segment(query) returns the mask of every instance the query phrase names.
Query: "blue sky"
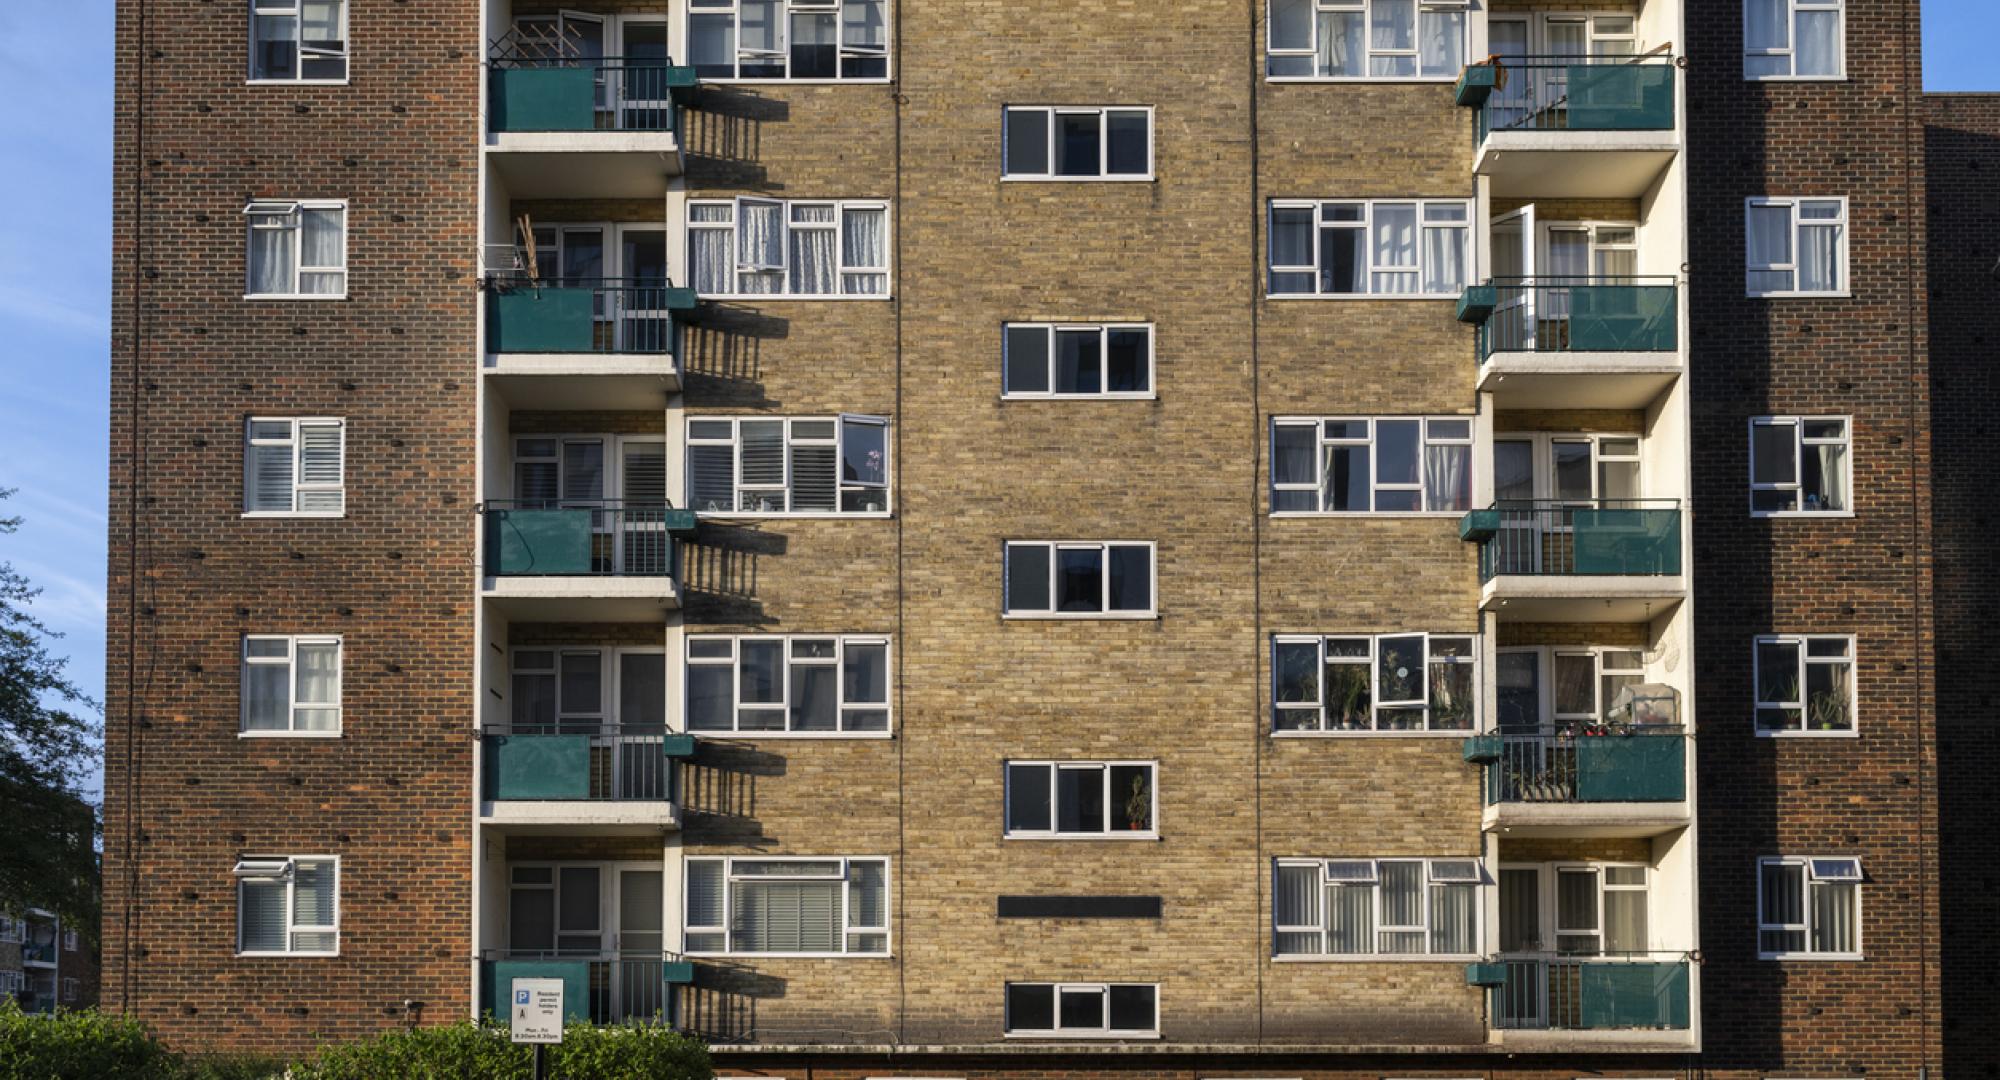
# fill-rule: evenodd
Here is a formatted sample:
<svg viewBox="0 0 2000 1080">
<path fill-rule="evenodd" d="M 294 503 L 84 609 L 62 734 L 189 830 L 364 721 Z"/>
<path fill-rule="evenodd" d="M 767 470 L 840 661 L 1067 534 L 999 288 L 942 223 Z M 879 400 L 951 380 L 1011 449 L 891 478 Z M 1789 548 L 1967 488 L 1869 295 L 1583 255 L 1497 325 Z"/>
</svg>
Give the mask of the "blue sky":
<svg viewBox="0 0 2000 1080">
<path fill-rule="evenodd" d="M 112 76 L 112 0 L 82 0 L 53 5 L 0 2 L 0 100 L 32 105 L 0 111 L 0 144 L 10 148 L 11 168 L 0 169 L 0 486 L 19 489 L 0 509 L 28 519 L 19 533 L 0 541 L 0 556 L 46 589 L 33 608 L 49 626 L 67 635 L 59 649 L 71 659 L 71 676 L 93 696 L 102 696 L 106 497 Z M 1924 0 L 1926 88 L 1946 91 L 2000 90 L 2000 79 L 1985 45 L 1989 0 Z"/>
</svg>

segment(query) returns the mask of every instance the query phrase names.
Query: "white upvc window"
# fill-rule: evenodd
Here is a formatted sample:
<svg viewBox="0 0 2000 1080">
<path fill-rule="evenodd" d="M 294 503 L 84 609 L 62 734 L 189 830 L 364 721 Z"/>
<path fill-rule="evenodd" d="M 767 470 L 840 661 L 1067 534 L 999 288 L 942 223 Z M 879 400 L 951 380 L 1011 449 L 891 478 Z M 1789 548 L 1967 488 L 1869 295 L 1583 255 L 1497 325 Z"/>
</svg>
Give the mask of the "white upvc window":
<svg viewBox="0 0 2000 1080">
<path fill-rule="evenodd" d="M 249 82 L 256 83 L 305 83 L 342 84 L 348 80 L 348 59 L 347 0 L 250 0 L 250 33 Z"/>
<path fill-rule="evenodd" d="M 1412 632 L 1374 635 L 1305 636 L 1275 635 L 1273 641 L 1273 731 L 1280 734 L 1404 734 L 1434 732 L 1463 733 L 1477 729 L 1477 639 L 1474 635 Z"/>
<path fill-rule="evenodd" d="M 1756 731 L 1763 736 L 1853 736 L 1858 733 L 1855 669 L 1856 640 L 1853 635 L 1811 634 L 1807 635 L 1766 635 L 1755 638 L 1753 663 L 1756 692 Z"/>
<path fill-rule="evenodd" d="M 1468 0 L 1269 0 L 1267 11 L 1267 77 L 1273 80 L 1423 80 L 1448 81 L 1456 77 L 1465 62 Z"/>
<path fill-rule="evenodd" d="M 341 637 L 334 635 L 246 635 L 242 640 L 241 736 L 338 736 L 342 730 L 341 687 Z"/>
<path fill-rule="evenodd" d="M 244 856 L 234 867 L 238 895 L 237 954 L 241 956 L 334 956 L 338 954 L 338 856 L 279 856 Z"/>
<path fill-rule="evenodd" d="M 704 298 L 725 299 L 860 297 L 885 300 L 889 295 L 889 207 L 886 201 L 790 200 L 746 196 L 730 200 L 691 200 L 688 204 L 688 257 L 691 286 Z"/>
<path fill-rule="evenodd" d="M 1862 959 L 1861 890 L 1864 879 L 1860 861 L 1853 857 L 1783 856 L 1758 859 L 1758 950 L 1761 959 Z"/>
<path fill-rule="evenodd" d="M 1754 297 L 1843 297 L 1849 295 L 1848 198 L 1753 197 L 1746 200 L 1747 295 Z"/>
<path fill-rule="evenodd" d="M 1750 419 L 1750 511 L 1753 517 L 1852 516 L 1851 420 L 1844 416 L 1763 416 Z"/>
<path fill-rule="evenodd" d="M 790 737 L 885 736 L 891 731 L 890 672 L 890 639 L 880 635 L 689 635 L 686 640 L 686 717 L 689 732 L 726 732 L 748 737 Z"/>
<path fill-rule="evenodd" d="M 889 511 L 889 422 L 885 417 L 844 414 L 836 417 L 792 418 L 735 418 L 691 417 L 686 421 L 690 503 L 697 513 L 720 516 L 779 516 L 886 515 Z"/>
<path fill-rule="evenodd" d="M 1003 614 L 1010 618 L 1150 618 L 1156 613 L 1156 552 L 1154 543 L 1135 541 L 1046 541 L 1025 540 L 1004 542 L 1003 585 Z"/>
<path fill-rule="evenodd" d="M 1047 838 L 1156 839 L 1158 802 L 1157 763 L 1140 761 L 1008 761 L 1005 776 L 1005 836 L 1011 839 Z"/>
<path fill-rule="evenodd" d="M 1472 419 L 1455 417 L 1272 418 L 1271 481 L 1272 514 L 1353 514 L 1357 513 L 1458 514 L 1471 509 L 1473 446 Z"/>
<path fill-rule="evenodd" d="M 1045 983 L 1011 982 L 1005 985 L 1004 1033 L 1009 1037 L 1068 1038 L 1159 1038 L 1158 988 L 1156 984 L 1128 983 Z"/>
<path fill-rule="evenodd" d="M 684 918 L 685 952 L 702 956 L 763 955 L 808 956 L 887 955 L 889 951 L 889 861 L 884 858 L 834 857 L 691 857 L 686 860 Z"/>
<path fill-rule="evenodd" d="M 1276 859 L 1273 898 L 1274 957 L 1370 958 L 1397 957 L 1464 960 L 1480 956 L 1480 887 L 1486 878 L 1477 857 L 1433 859 Z"/>
<path fill-rule="evenodd" d="M 1007 398 L 1154 398 L 1154 336 L 1152 324 L 1010 323 L 1003 325 L 1003 396 Z"/>
<path fill-rule="evenodd" d="M 74 1003 L 78 1001 L 80 984 L 78 979 L 66 977 L 61 980 L 61 1000 L 65 1003 Z"/>
<path fill-rule="evenodd" d="M 254 201 L 244 208 L 248 234 L 245 299 L 344 299 L 346 294 L 346 204 L 344 200 L 315 200 L 307 201 Z"/>
<path fill-rule="evenodd" d="M 0 993 L 17 993 L 25 989 L 26 982 L 24 972 L 18 971 L 0 971 Z"/>
<path fill-rule="evenodd" d="M 784 80 L 797 82 L 880 81 L 889 78 L 889 0 L 688 0 L 688 56 L 703 82 Z"/>
<path fill-rule="evenodd" d="M 1106 180 L 1133 181 L 1153 179 L 1153 109 L 1149 106 L 1008 106 L 1003 109 L 1003 178 L 1011 180 Z"/>
<path fill-rule="evenodd" d="M 344 513 L 344 420 L 337 418 L 298 418 L 252 417 L 246 422 L 244 516 L 341 517 Z"/>
<path fill-rule="evenodd" d="M 73 929 L 68 929 L 63 932 L 63 949 L 67 952 L 78 952 L 79 942 L 78 933 Z"/>
<path fill-rule="evenodd" d="M 1497 656 L 1495 731 L 1532 731 L 1539 728 L 1557 728 L 1570 734 L 1607 724 L 1650 722 L 1620 712 L 1614 717 L 1623 690 L 1647 682 L 1643 649 L 1614 646 L 1564 645 L 1547 647 L 1514 647 L 1499 649 Z"/>
<path fill-rule="evenodd" d="M 1844 24 L 1844 0 L 1744 0 L 1744 77 L 1753 80 L 1836 80 L 1844 78 L 1845 29 Z"/>
<path fill-rule="evenodd" d="M 1471 202 L 1463 199 L 1379 199 L 1371 200 L 1271 200 L 1268 224 L 1268 292 L 1270 296 L 1366 296 L 1412 298 L 1458 298 L 1468 280 L 1471 263 Z"/>
</svg>

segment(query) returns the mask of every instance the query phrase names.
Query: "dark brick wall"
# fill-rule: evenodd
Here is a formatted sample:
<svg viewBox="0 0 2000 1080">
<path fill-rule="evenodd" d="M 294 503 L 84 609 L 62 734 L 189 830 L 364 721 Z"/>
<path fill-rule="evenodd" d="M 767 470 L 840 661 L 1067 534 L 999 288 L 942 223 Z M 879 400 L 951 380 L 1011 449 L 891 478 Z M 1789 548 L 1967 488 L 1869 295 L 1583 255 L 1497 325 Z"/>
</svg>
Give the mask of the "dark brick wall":
<svg viewBox="0 0 2000 1080">
<path fill-rule="evenodd" d="M 2000 842 L 1993 829 L 1993 778 L 2000 769 L 2000 733 L 1990 712 L 2000 691 L 2000 672 L 1980 656 L 1982 645 L 2000 631 L 2000 612 L 1994 608 L 2000 548 L 1992 528 L 1992 479 L 2000 465 L 2000 443 L 1993 438 L 2000 411 L 2000 381 L 1993 369 L 1993 348 L 2000 343 L 2000 308 L 1992 297 L 2000 251 L 2000 94 L 1926 94 L 1928 124 L 1925 134 L 1929 214 L 1928 259 L 1933 396 L 1931 406 L 1938 646 L 1938 716 L 1941 924 L 1946 944 L 1942 969 L 1946 1071 L 1961 1078 L 2000 1075 L 1985 1019 L 2000 1015 L 2000 988 L 1991 974 L 2000 955 L 2000 906 L 1993 902 Z"/>
<path fill-rule="evenodd" d="M 1847 6 L 1847 80 L 1839 82 L 1759 83 L 1742 79 L 1741 0 L 1696 0 L 1688 8 L 1693 452 L 1697 709 L 1701 770 L 1700 826 L 1705 1066 L 1721 1075 L 1791 1074 L 1909 1076 L 1938 1063 L 1936 865 L 1930 602 L 1928 382 L 1921 228 L 1925 208 L 1917 0 L 1852 0 Z M 1861 962 L 1770 962 L 1756 958 L 1755 859 L 1780 852 L 1859 855 L 1866 871 Z M 1747 513 L 1747 417 L 1768 412 L 1853 415 L 1856 513 L 1852 519 L 1757 521 Z M 1759 739 L 1753 735 L 1751 641 L 1758 632 L 1849 632 L 1858 636 L 1859 739 Z M 1764 195 L 1846 195 L 1850 200 L 1852 298 L 1763 300 L 1745 298 L 1743 199 Z"/>
<path fill-rule="evenodd" d="M 245 5 L 204 0 L 149 0 L 118 7 L 106 805 L 104 1004 L 136 1013 L 177 1044 L 294 1049 L 402 1023 L 407 1000 L 429 1021 L 467 1012 L 470 845 L 474 342 L 478 47 L 476 0 L 354 0 L 352 84 L 342 87 L 245 86 Z M 238 739 L 238 638 L 245 632 L 344 634 L 345 737 L 335 740 Z M 237 959 L 232 864 L 243 852 L 341 855 L 341 956 L 331 959 Z M 346 417 L 348 514 L 336 521 L 241 519 L 242 421 L 250 413 Z M 243 204 L 252 197 L 341 197 L 350 200 L 348 300 L 315 302 L 245 301 Z"/>
</svg>

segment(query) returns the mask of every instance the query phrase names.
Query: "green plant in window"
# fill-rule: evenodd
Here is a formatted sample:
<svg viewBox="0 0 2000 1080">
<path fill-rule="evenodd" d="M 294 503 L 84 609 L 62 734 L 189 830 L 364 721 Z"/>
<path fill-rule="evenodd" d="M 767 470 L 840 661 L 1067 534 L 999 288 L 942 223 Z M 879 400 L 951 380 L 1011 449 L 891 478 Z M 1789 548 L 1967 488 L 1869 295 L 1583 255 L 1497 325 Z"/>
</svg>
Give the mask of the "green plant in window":
<svg viewBox="0 0 2000 1080">
<path fill-rule="evenodd" d="M 1370 727 L 1370 701 L 1367 669 L 1360 664 L 1328 665 L 1328 698 L 1331 727 L 1336 730 L 1365 730 Z"/>
<path fill-rule="evenodd" d="M 1815 730 L 1828 731 L 1842 731 L 1850 729 L 1851 721 L 1848 696 L 1845 685 L 1838 685 L 1830 689 L 1813 694 L 1808 704 L 1809 725 Z"/>
<path fill-rule="evenodd" d="M 1143 774 L 1132 777 L 1130 789 L 1126 796 L 1124 809 L 1132 831 L 1143 831 L 1151 827 L 1150 817 L 1152 801 L 1150 789 Z"/>
</svg>

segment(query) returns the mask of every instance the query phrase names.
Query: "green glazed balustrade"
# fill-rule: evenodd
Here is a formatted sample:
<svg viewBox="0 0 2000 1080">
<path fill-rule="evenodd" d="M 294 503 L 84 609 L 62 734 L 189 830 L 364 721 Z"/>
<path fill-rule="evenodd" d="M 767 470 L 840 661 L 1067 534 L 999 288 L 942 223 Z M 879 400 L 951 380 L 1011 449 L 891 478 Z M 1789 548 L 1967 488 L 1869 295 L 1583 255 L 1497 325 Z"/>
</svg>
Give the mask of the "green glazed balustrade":
<svg viewBox="0 0 2000 1080">
<path fill-rule="evenodd" d="M 486 758 L 487 800 L 584 800 L 590 797 L 591 736 L 585 735 L 487 735 L 482 741 Z"/>
<path fill-rule="evenodd" d="M 1674 352 L 1678 350 L 1678 288 L 1676 284 L 1566 282 L 1556 279 L 1544 283 L 1528 284 L 1504 281 L 1468 287 L 1460 299 L 1461 320 L 1479 324 L 1479 355 L 1482 360 L 1500 352 Z"/>
<path fill-rule="evenodd" d="M 563 983 L 565 1020 L 569 1022 L 589 1022 L 591 1002 L 590 961 L 579 959 L 523 960 L 494 960 L 483 962 L 486 969 L 485 989 L 487 1008 L 499 1020 L 506 1021 L 511 1003 L 510 992 L 514 978 L 560 979 Z"/>
<path fill-rule="evenodd" d="M 1690 973 L 1684 954 L 1676 954 L 1675 960 L 1618 959 L 1590 960 L 1502 958 L 1505 979 L 1491 990 L 1495 1026 L 1508 1029 L 1593 1030 L 1688 1030 L 1691 1016 Z"/>
<path fill-rule="evenodd" d="M 679 102 L 686 99 L 696 82 L 693 68 L 606 59 L 574 60 L 575 66 L 516 66 L 491 68 L 489 82 L 489 121 L 494 132 L 581 132 L 616 129 L 672 132 L 677 129 Z"/>
<path fill-rule="evenodd" d="M 1574 735 L 1493 735 L 1472 737 L 1465 741 L 1464 759 L 1486 765 L 1488 803 L 1675 803 L 1685 801 L 1687 789 L 1687 738 L 1676 729 L 1667 733 L 1613 733 Z"/>
<path fill-rule="evenodd" d="M 1475 104 L 1479 110 L 1478 137 L 1497 131 L 1672 131 L 1675 127 L 1676 66 L 1670 57 L 1638 59 L 1601 57 L 1582 62 L 1564 58 L 1526 58 L 1504 62 L 1502 72 L 1461 83 L 1457 93 L 1460 104 Z"/>
</svg>

